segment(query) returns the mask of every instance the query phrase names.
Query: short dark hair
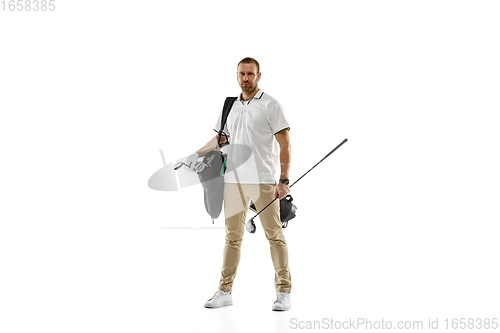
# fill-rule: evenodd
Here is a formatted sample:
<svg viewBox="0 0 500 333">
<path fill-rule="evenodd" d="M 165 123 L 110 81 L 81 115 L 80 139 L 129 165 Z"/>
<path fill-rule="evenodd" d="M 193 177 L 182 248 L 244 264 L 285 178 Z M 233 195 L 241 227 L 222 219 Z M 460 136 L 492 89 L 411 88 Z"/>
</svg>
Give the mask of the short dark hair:
<svg viewBox="0 0 500 333">
<path fill-rule="evenodd" d="M 243 59 L 238 63 L 238 67 L 241 63 L 249 64 L 252 63 L 256 65 L 257 69 L 257 74 L 260 73 L 260 66 L 257 60 L 254 59 L 249 57 L 247 57 Z"/>
</svg>

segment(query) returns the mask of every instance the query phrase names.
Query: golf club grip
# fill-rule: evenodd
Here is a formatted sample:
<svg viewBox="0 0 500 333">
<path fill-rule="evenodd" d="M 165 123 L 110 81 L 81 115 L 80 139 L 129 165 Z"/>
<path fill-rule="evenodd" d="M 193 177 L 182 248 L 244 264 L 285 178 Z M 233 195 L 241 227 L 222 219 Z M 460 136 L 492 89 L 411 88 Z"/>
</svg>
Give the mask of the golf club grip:
<svg viewBox="0 0 500 333">
<path fill-rule="evenodd" d="M 331 151 L 321 160 L 309 170 L 303 175 L 298 179 L 291 185 L 289 186 L 291 187 L 301 179 L 308 173 L 324 160 L 328 157 L 339 148 L 346 142 L 349 140 L 347 138 L 345 139 Z"/>
</svg>

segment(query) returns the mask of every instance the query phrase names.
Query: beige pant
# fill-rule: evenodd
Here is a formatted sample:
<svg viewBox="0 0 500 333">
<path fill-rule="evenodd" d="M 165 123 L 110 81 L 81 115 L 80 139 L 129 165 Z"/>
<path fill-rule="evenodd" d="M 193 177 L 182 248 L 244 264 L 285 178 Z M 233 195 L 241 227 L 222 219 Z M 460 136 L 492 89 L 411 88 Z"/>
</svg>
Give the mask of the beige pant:
<svg viewBox="0 0 500 333">
<path fill-rule="evenodd" d="M 223 262 L 219 287 L 220 290 L 231 292 L 240 259 L 241 246 L 243 235 L 245 231 L 246 217 L 251 199 L 258 211 L 263 208 L 275 198 L 276 184 L 243 184 L 225 183 L 224 192 L 224 206 L 226 233 L 223 255 Z M 266 237 L 269 242 L 272 261 L 275 269 L 275 285 L 276 291 L 283 292 L 291 292 L 291 278 L 288 261 L 288 250 L 281 224 L 279 210 L 279 202 L 277 199 L 258 216 L 260 220 Z"/>
</svg>

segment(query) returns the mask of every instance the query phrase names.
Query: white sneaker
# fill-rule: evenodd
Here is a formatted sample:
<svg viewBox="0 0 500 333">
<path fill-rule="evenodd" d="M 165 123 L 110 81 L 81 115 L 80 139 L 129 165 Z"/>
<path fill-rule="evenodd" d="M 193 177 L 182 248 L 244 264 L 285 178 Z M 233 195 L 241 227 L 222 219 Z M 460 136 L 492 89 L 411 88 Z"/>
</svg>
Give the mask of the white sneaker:
<svg viewBox="0 0 500 333">
<path fill-rule="evenodd" d="M 224 306 L 228 306 L 233 305 L 231 292 L 229 292 L 218 290 L 211 299 L 210 299 L 203 304 L 207 308 L 218 308 Z"/>
<path fill-rule="evenodd" d="M 272 308 L 273 311 L 286 311 L 290 309 L 291 308 L 290 295 L 288 292 L 277 292 L 277 298 L 275 302 L 273 303 Z"/>
</svg>

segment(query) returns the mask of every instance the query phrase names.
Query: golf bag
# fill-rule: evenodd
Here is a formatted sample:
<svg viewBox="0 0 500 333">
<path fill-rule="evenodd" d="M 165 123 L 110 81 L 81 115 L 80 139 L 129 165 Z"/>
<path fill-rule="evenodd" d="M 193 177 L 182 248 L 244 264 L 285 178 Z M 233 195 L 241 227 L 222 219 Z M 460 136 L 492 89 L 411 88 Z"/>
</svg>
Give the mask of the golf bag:
<svg viewBox="0 0 500 333">
<path fill-rule="evenodd" d="M 221 120 L 221 127 L 218 133 L 219 134 L 219 138 L 216 149 L 211 151 L 206 154 L 201 165 L 203 166 L 202 170 L 197 173 L 204 190 L 204 201 L 207 212 L 213 220 L 219 217 L 222 210 L 224 191 L 224 176 L 226 165 L 227 155 L 219 150 L 222 147 L 229 144 L 228 138 L 227 134 L 223 132 L 227 119 L 229 113 L 233 104 L 237 97 L 227 97 L 224 104 Z M 221 143 L 221 137 L 225 135 L 226 141 L 225 143 Z"/>
</svg>

